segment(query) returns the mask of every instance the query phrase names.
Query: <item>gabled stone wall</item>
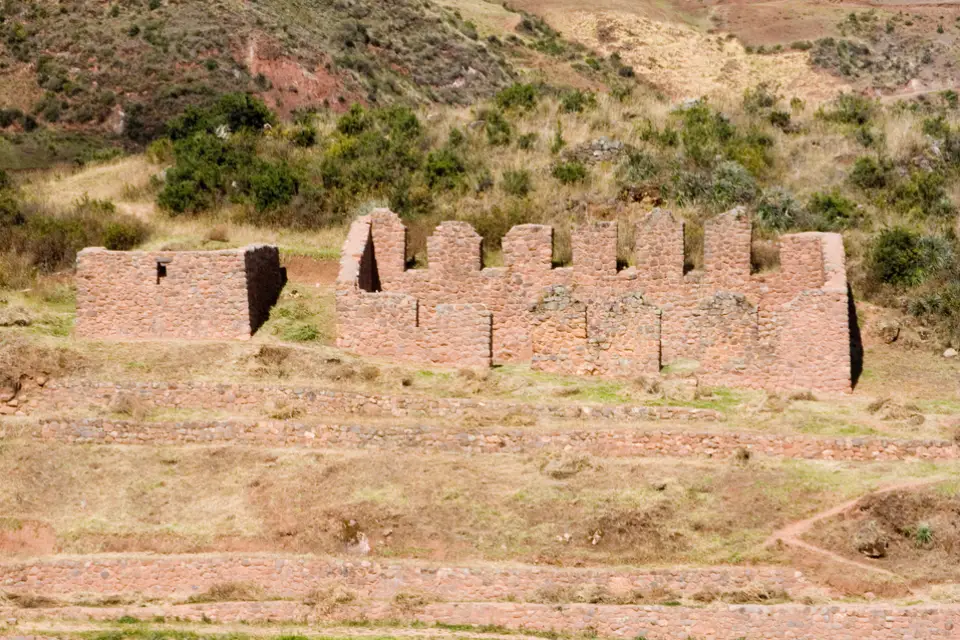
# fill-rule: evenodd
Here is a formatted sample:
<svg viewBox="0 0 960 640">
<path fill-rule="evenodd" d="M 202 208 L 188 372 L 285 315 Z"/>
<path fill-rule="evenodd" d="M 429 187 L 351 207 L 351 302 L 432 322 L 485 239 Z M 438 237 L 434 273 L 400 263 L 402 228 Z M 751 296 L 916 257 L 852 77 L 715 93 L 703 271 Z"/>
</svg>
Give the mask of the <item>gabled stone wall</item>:
<svg viewBox="0 0 960 640">
<path fill-rule="evenodd" d="M 248 339 L 266 319 L 285 282 L 285 273 L 279 263 L 279 253 L 276 247 L 262 245 L 233 250 L 211 251 L 111 251 L 101 248 L 86 248 L 77 255 L 77 311 L 76 334 L 81 337 L 116 339 L 176 338 L 185 339 Z"/>
<path fill-rule="evenodd" d="M 355 220 L 345 245 L 337 291 L 339 346 L 360 353 L 474 367 L 492 362 L 531 362 L 535 369 L 567 374 L 623 376 L 657 373 L 662 367 L 680 361 L 697 361 L 699 377 L 708 384 L 786 389 L 849 390 L 851 383 L 850 321 L 842 239 L 838 234 L 806 233 L 787 235 L 780 240 L 780 271 L 751 274 L 751 221 L 741 208 L 709 220 L 705 228 L 703 270 L 684 274 L 683 223 L 666 211 L 655 209 L 634 228 L 634 267 L 617 268 L 618 223 L 600 222 L 581 227 L 573 233 L 573 265 L 553 268 L 553 230 L 550 226 L 530 224 L 513 227 L 503 239 L 504 267 L 482 268 L 482 238 L 466 222 L 442 222 L 428 241 L 428 268 L 406 269 L 406 229 L 395 213 L 382 209 Z M 452 303 L 460 311 L 454 323 L 445 314 Z"/>
</svg>

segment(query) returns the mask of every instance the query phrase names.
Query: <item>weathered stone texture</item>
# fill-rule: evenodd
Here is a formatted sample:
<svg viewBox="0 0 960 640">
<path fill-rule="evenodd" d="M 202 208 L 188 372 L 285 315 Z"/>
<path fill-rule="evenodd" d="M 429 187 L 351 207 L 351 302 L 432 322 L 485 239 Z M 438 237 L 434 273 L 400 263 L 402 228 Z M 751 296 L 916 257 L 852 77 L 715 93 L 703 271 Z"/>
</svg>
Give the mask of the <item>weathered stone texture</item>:
<svg viewBox="0 0 960 640">
<path fill-rule="evenodd" d="M 572 267 L 552 267 L 552 227 L 529 224 L 512 228 L 503 239 L 504 267 L 483 268 L 481 238 L 465 222 L 442 223 L 428 242 L 428 269 L 405 270 L 406 232 L 397 215 L 382 209 L 355 221 L 346 244 L 337 295 L 338 345 L 365 355 L 393 355 L 442 364 L 481 363 L 487 339 L 493 362 L 532 361 L 536 369 L 561 373 L 619 376 L 656 373 L 661 367 L 683 359 L 699 362 L 700 374 L 708 383 L 779 389 L 849 390 L 851 385 L 850 330 L 842 238 L 838 234 L 808 233 L 784 236 L 781 241 L 781 270 L 762 274 L 750 273 L 751 222 L 743 210 L 737 209 L 709 221 L 705 228 L 703 272 L 683 273 L 683 225 L 668 212 L 656 209 L 636 226 L 634 267 L 617 269 L 617 223 L 600 221 L 580 228 L 573 235 L 574 261 Z M 471 305 L 471 313 L 489 312 L 492 329 L 488 337 L 485 323 L 468 316 L 463 323 L 438 326 L 436 319 L 441 304 Z M 409 296 L 416 302 L 417 316 L 391 320 L 389 310 L 376 300 L 391 295 Z M 433 345 L 478 345 L 465 361 L 445 346 L 437 352 Z M 396 345 L 399 321 L 416 346 Z M 375 291 L 362 284 L 375 278 L 382 286 Z M 368 252 L 377 260 L 359 264 Z"/>
<path fill-rule="evenodd" d="M 630 405 L 604 405 L 574 402 L 553 402 L 543 404 L 469 398 L 434 397 L 425 395 L 383 395 L 359 393 L 319 387 L 243 383 L 187 382 L 143 382 L 113 383 L 78 379 L 49 381 L 22 406 L 22 415 L 45 413 L 85 413 L 108 410 L 121 398 L 127 398 L 146 408 L 224 410 L 234 415 L 262 415 L 265 407 L 296 406 L 311 415 L 354 414 L 373 416 L 454 418 L 470 415 L 499 420 L 507 416 L 523 415 L 538 418 L 590 419 L 595 421 L 646 420 L 718 421 L 723 415 L 714 410 L 683 407 Z"/>
<path fill-rule="evenodd" d="M 255 624 L 285 622 L 307 623 L 356 620 L 413 621 L 429 625 L 492 625 L 520 631 L 587 633 L 605 637 L 630 638 L 646 637 L 661 640 L 688 640 L 693 637 L 720 640 L 762 639 L 767 640 L 955 640 L 958 636 L 960 605 L 897 606 L 893 604 L 779 605 L 719 605 L 703 607 L 575 604 L 554 605 L 504 602 L 433 602 L 411 611 L 382 600 L 348 604 L 326 613 L 323 609 L 296 601 L 279 601 L 168 605 L 158 604 L 118 606 L 70 606 L 57 609 L 0 610 L 23 620 L 78 620 L 111 621 L 127 617 L 148 622 L 159 617 L 187 622 Z"/>
<path fill-rule="evenodd" d="M 217 251 L 184 251 L 126 252 L 92 248 L 82 250 L 77 256 L 77 335 L 90 338 L 146 339 L 151 338 L 216 339 L 248 339 L 267 318 L 285 282 L 285 274 L 280 266 L 278 249 L 270 246 L 252 246 L 244 249 Z"/>
<path fill-rule="evenodd" d="M 413 561 L 382 562 L 311 556 L 213 554 L 155 556 L 129 555 L 42 559 L 0 564 L 0 587 L 6 590 L 40 592 L 50 596 L 80 593 L 120 594 L 137 592 L 149 596 L 187 596 L 224 582 L 241 581 L 255 584 L 274 597 L 301 597 L 320 587 L 338 584 L 355 592 L 357 596 L 390 599 L 398 592 L 413 590 L 440 600 L 501 600 L 512 596 L 519 600 L 534 600 L 542 587 L 574 587 L 593 584 L 618 594 L 667 591 L 678 597 L 689 598 L 702 591 L 726 592 L 761 588 L 783 591 L 796 598 L 811 596 L 821 598 L 833 595 L 793 569 L 770 566 L 682 568 L 618 568 L 564 569 L 514 564 L 466 566 L 445 566 Z"/>
<path fill-rule="evenodd" d="M 33 423 L 10 424 L 5 430 L 7 436 L 31 438 L 38 441 L 77 444 L 171 445 L 192 444 L 239 444 L 255 446 L 352 449 L 441 451 L 474 454 L 539 454 L 547 452 L 573 452 L 608 457 L 646 457 L 659 456 L 728 459 L 740 456 L 744 452 L 775 457 L 845 461 L 960 460 L 960 446 L 948 440 L 898 440 L 889 438 L 796 436 L 738 432 L 652 429 L 632 426 L 628 428 L 535 428 L 435 426 L 381 423 L 370 425 L 341 422 L 302 422 L 293 420 L 217 419 L 175 421 L 138 421 L 101 418 L 52 418 Z"/>
</svg>

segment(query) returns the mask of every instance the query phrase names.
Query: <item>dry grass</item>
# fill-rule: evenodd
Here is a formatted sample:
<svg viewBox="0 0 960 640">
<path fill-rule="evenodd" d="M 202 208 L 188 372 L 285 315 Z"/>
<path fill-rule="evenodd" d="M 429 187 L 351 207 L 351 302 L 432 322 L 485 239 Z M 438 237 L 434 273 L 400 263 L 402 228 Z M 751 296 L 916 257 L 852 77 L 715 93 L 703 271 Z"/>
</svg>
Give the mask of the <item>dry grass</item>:
<svg viewBox="0 0 960 640">
<path fill-rule="evenodd" d="M 374 557 L 408 557 L 452 560 L 513 560 L 552 564 L 719 563 L 769 559 L 759 546 L 774 529 L 897 478 L 952 472 L 956 466 L 906 463 L 897 465 L 754 461 L 744 466 L 726 462 L 616 459 L 594 460 L 574 474 L 545 475 L 540 460 L 509 454 L 473 458 L 423 453 L 409 457 L 386 452 L 324 454 L 292 450 L 264 451 L 242 448 L 76 447 L 9 442 L 0 451 L 0 476 L 13 480 L 0 485 L 0 512 L 22 519 L 42 517 L 54 527 L 62 553 L 142 551 L 179 552 L 254 550 L 343 554 L 343 522 L 352 520 L 370 543 Z"/>
<path fill-rule="evenodd" d="M 224 582 L 213 585 L 203 593 L 190 596 L 186 602 L 193 603 L 234 602 L 264 600 L 264 592 L 257 584 L 242 582 Z"/>
</svg>

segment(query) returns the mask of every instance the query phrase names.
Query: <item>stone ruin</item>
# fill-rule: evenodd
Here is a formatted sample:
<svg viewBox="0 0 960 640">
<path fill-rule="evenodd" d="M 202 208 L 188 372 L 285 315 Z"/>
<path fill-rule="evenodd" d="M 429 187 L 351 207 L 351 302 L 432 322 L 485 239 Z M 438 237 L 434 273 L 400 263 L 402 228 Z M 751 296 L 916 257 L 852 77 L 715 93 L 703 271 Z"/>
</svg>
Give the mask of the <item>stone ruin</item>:
<svg viewBox="0 0 960 640">
<path fill-rule="evenodd" d="M 259 244 L 241 249 L 211 251 L 112 251 L 102 248 L 87 248 L 78 253 L 76 265 L 77 305 L 76 335 L 89 338 L 153 339 L 158 338 L 202 339 L 248 339 L 266 320 L 286 281 L 285 271 L 280 265 L 278 248 Z"/>
<path fill-rule="evenodd" d="M 850 391 L 852 378 L 851 313 L 842 236 L 831 233 L 797 233 L 780 238 L 780 270 L 751 274 L 752 225 L 741 208 L 707 221 L 704 232 L 704 269 L 684 274 L 684 225 L 669 212 L 655 209 L 635 227 L 635 266 L 620 268 L 617 261 L 618 223 L 596 222 L 574 230 L 572 267 L 553 267 L 553 227 L 534 224 L 515 226 L 502 240 L 504 267 L 483 267 L 481 237 L 465 222 L 443 222 L 428 240 L 428 268 L 407 269 L 407 231 L 397 215 L 382 208 L 353 221 L 343 249 L 336 296 L 338 346 L 358 354 L 465 367 L 488 367 L 495 363 L 528 362 L 537 370 L 565 374 L 628 377 L 657 375 L 668 365 L 684 363 L 706 384 L 788 390 Z"/>
</svg>

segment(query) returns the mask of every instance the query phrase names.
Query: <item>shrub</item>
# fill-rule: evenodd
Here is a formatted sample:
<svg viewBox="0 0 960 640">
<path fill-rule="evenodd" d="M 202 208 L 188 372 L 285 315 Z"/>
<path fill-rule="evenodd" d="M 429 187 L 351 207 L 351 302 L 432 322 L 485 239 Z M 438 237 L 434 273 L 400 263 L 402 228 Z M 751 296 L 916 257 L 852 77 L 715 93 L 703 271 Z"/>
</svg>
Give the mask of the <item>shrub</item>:
<svg viewBox="0 0 960 640">
<path fill-rule="evenodd" d="M 791 125 L 791 116 L 790 112 L 782 110 L 773 110 L 769 113 L 768 118 L 769 122 L 774 126 L 786 132 L 789 132 Z"/>
<path fill-rule="evenodd" d="M 646 152 L 639 150 L 631 150 L 628 154 L 627 158 L 621 163 L 617 170 L 617 178 L 620 183 L 625 184 L 635 184 L 648 179 L 655 175 L 658 171 L 658 167 L 655 159 Z"/>
<path fill-rule="evenodd" d="M 517 144 L 520 149 L 527 150 L 532 150 L 535 146 L 539 137 L 536 132 L 530 132 L 519 136 L 517 140 Z"/>
<path fill-rule="evenodd" d="M 916 546 L 921 547 L 931 544 L 933 537 L 933 528 L 927 523 L 920 523 L 915 530 L 914 537 Z M 942 25 L 939 30 L 942 34 Z"/>
<path fill-rule="evenodd" d="M 803 208 L 796 200 L 791 192 L 781 187 L 774 187 L 763 192 L 757 204 L 757 220 L 763 226 L 769 229 L 781 231 L 794 227 L 803 215 Z"/>
<path fill-rule="evenodd" d="M 849 176 L 850 182 L 861 189 L 877 189 L 885 187 L 887 183 L 889 168 L 888 164 L 877 160 L 870 156 L 862 156 L 856 160 Z"/>
<path fill-rule="evenodd" d="M 742 103 L 745 111 L 749 113 L 757 113 L 761 111 L 775 107 L 780 99 L 769 82 L 762 82 L 752 89 L 745 90 Z"/>
<path fill-rule="evenodd" d="M 863 125 L 871 121 L 877 110 L 877 103 L 869 98 L 850 93 L 842 93 L 830 103 L 830 108 L 822 107 L 817 111 L 817 116 L 825 120 L 844 124 Z"/>
<path fill-rule="evenodd" d="M 318 138 L 318 133 L 315 127 L 311 125 L 299 125 L 293 129 L 290 135 L 290 139 L 293 144 L 299 147 L 308 148 L 316 145 Z"/>
<path fill-rule="evenodd" d="M 942 218 L 951 216 L 957 211 L 944 190 L 945 178 L 941 172 L 917 170 L 911 173 L 908 179 L 897 186 L 894 192 L 894 196 L 896 207 L 905 214 L 920 218 L 924 218 L 930 216 Z"/>
<path fill-rule="evenodd" d="M 750 203 L 756 197 L 757 185 L 752 175 L 739 163 L 732 161 L 726 161 L 719 164 L 713 174 L 711 191 L 713 202 L 721 208 L 729 207 L 734 205 Z"/>
<path fill-rule="evenodd" d="M 716 157 L 726 155 L 727 146 L 734 140 L 736 133 L 735 128 L 723 114 L 713 111 L 705 101 L 701 100 L 679 112 L 682 122 L 682 129 L 680 137 L 685 153 L 697 164 L 703 166 L 709 166 L 715 161 Z"/>
<path fill-rule="evenodd" d="M 250 186 L 257 211 L 266 211 L 289 203 L 299 190 L 299 181 L 290 167 L 285 163 L 279 163 L 259 162 L 257 171 L 250 176 Z"/>
<path fill-rule="evenodd" d="M 450 149 L 446 148 L 429 153 L 424 170 L 427 182 L 431 188 L 449 190 L 460 185 L 466 172 L 464 162 L 457 153 Z"/>
<path fill-rule="evenodd" d="M 512 132 L 510 124 L 504 116 L 499 111 L 488 109 L 480 112 L 479 117 L 483 121 L 488 143 L 494 146 L 504 146 L 510 143 Z"/>
<path fill-rule="evenodd" d="M 102 245 L 109 250 L 130 250 L 145 241 L 149 234 L 148 228 L 143 222 L 135 218 L 112 219 L 105 223 L 102 234 Z"/>
<path fill-rule="evenodd" d="M 501 182 L 501 188 L 506 194 L 522 197 L 528 195 L 532 188 L 530 172 L 524 169 L 508 170 L 504 171 Z"/>
<path fill-rule="evenodd" d="M 536 107 L 539 95 L 539 90 L 535 85 L 524 83 L 515 83 L 496 94 L 495 101 L 498 107 L 505 110 L 516 109 L 523 111 L 529 111 Z"/>
<path fill-rule="evenodd" d="M 564 184 L 571 184 L 583 182 L 587 177 L 587 169 L 580 161 L 569 161 L 556 163 L 552 170 L 552 176 Z"/>
<path fill-rule="evenodd" d="M 894 227 L 883 230 L 874 240 L 869 255 L 869 269 L 872 277 L 879 282 L 895 285 L 912 286 L 921 283 L 926 276 L 924 265 L 924 255 L 918 235 L 901 227 Z"/>
<path fill-rule="evenodd" d="M 596 106 L 596 98 L 593 92 L 575 89 L 565 93 L 561 96 L 560 105 L 562 111 L 568 113 L 580 113 L 587 109 L 592 108 Z"/>
<path fill-rule="evenodd" d="M 817 192 L 812 195 L 808 204 L 807 208 L 810 213 L 818 218 L 817 227 L 821 229 L 830 229 L 845 228 L 853 224 L 858 217 L 856 204 L 835 190 L 828 192 Z"/>
<path fill-rule="evenodd" d="M 21 205 L 10 192 L 3 192 L 0 196 L 0 234 L 4 239 L 3 248 L 9 257 L 4 260 L 4 272 L 0 277 L 10 281 L 15 275 L 33 271 L 50 272 L 72 266 L 80 249 L 90 246 L 102 246 L 116 250 L 130 249 L 146 240 L 150 232 L 146 224 L 135 218 L 118 214 L 111 202 L 86 198 L 77 201 L 70 210 L 62 212 L 51 211 L 34 205 Z"/>
<path fill-rule="evenodd" d="M 170 120 L 167 124 L 167 134 L 174 141 L 185 139 L 199 132 L 214 133 L 223 126 L 231 133 L 247 132 L 257 134 L 262 132 L 267 124 L 275 125 L 277 121 L 275 114 L 258 98 L 245 94 L 235 93 L 221 96 L 215 103 L 206 107 L 188 107 L 181 115 Z"/>
</svg>

